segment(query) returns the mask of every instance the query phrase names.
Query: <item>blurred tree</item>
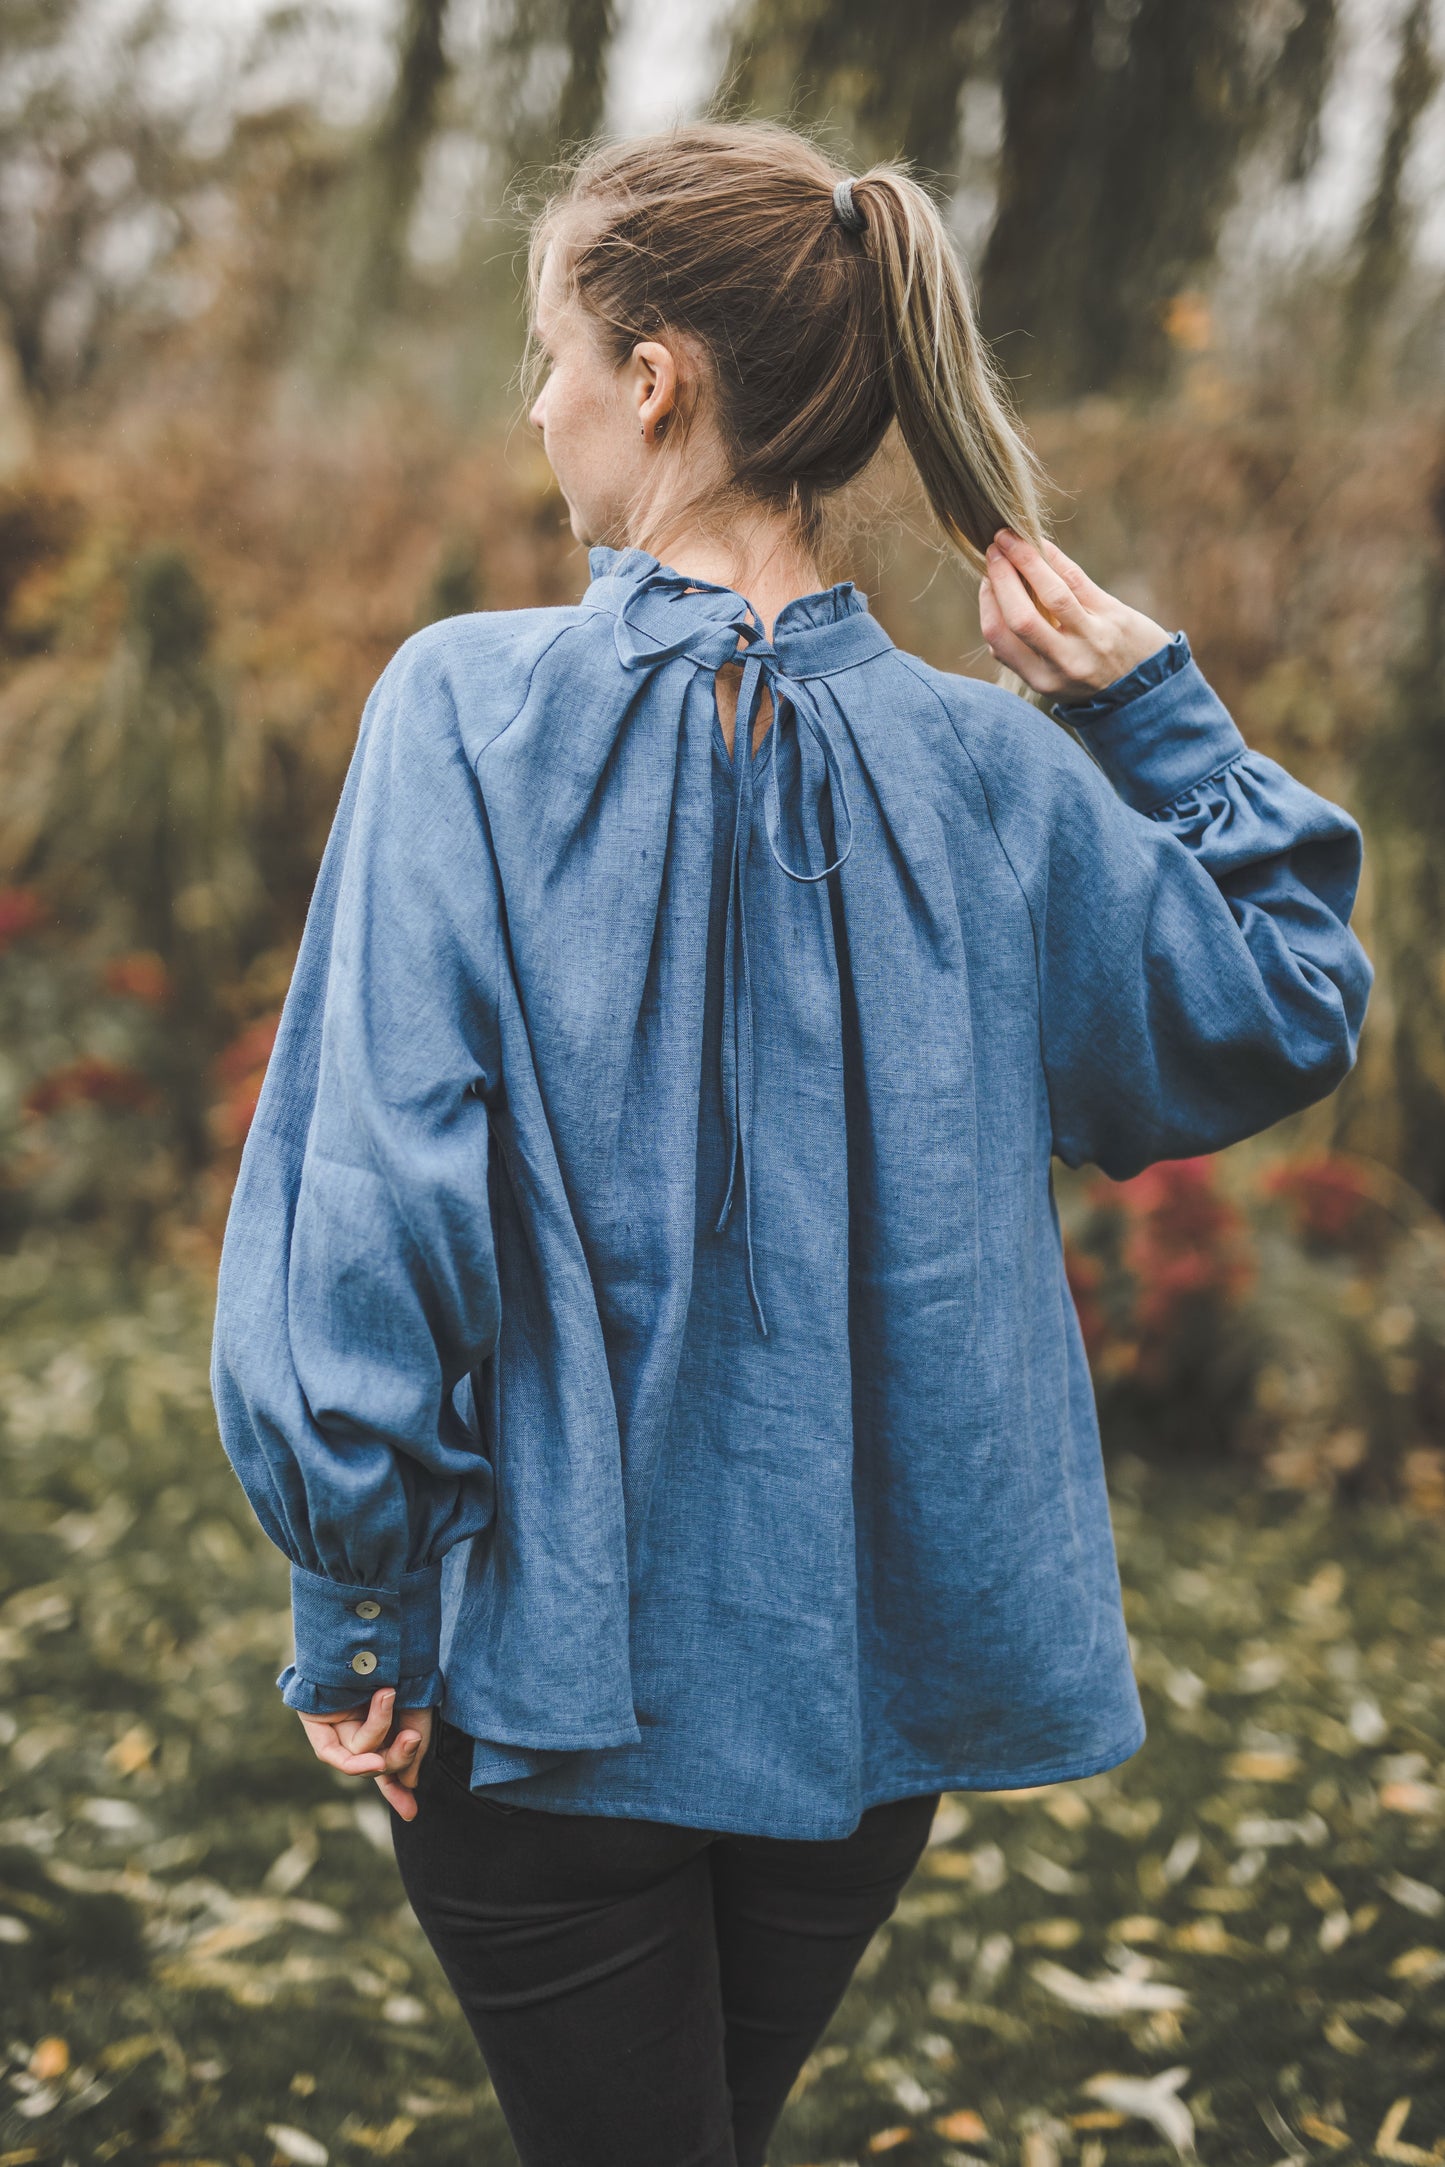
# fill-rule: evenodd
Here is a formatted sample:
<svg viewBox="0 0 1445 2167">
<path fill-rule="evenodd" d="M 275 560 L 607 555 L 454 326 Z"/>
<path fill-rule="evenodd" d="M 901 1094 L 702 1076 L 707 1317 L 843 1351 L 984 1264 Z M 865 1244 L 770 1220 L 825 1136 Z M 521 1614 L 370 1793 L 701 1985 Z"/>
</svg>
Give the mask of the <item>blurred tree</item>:
<svg viewBox="0 0 1445 2167">
<path fill-rule="evenodd" d="M 1338 0 L 1296 0 L 1296 17 L 1287 34 L 1272 77 L 1271 96 L 1284 124 L 1283 178 L 1297 184 L 1311 173 L 1319 156 L 1321 110 L 1336 51 L 1338 24 Z"/>
<path fill-rule="evenodd" d="M 141 90 L 145 69 L 170 28 L 164 6 L 152 5 L 108 34 L 91 22 L 82 38 L 80 0 L 7 0 L 0 8 L 0 331 L 8 332 L 15 374 L 29 399 L 48 399 L 88 379 L 115 336 L 117 317 L 141 294 L 154 291 L 155 274 L 187 237 L 197 162 L 182 149 L 179 128 L 149 105 Z"/>
<path fill-rule="evenodd" d="M 558 155 L 586 141 L 600 129 L 605 99 L 608 58 L 616 26 L 616 0 L 503 0 L 495 21 L 488 63 L 495 126 L 513 166 L 549 165 Z"/>
<path fill-rule="evenodd" d="M 1441 68 L 1432 48 L 1432 0 L 1410 0 L 1401 30 L 1388 117 L 1374 186 L 1363 213 L 1355 242 L 1353 272 L 1345 294 L 1339 378 L 1345 391 L 1356 391 L 1377 344 L 1379 332 L 1408 261 L 1410 222 L 1402 187 L 1407 161 L 1420 120 L 1440 82 Z"/>
<path fill-rule="evenodd" d="M 1387 723 L 1363 743 L 1361 762 L 1361 819 L 1369 830 L 1378 933 L 1381 1026 L 1390 1033 L 1391 1161 L 1436 1209 L 1445 1211 L 1445 875 L 1439 843 L 1445 828 L 1445 448 L 1444 444 L 1430 490 L 1435 542 L 1419 563 L 1414 601 L 1415 633 L 1395 673 Z"/>
<path fill-rule="evenodd" d="M 983 323 L 1030 398 L 1054 400 L 1112 388 L 1148 389 L 1165 378 L 1171 354 L 1170 305 L 1197 288 L 1213 264 L 1223 217 L 1233 197 L 1240 156 L 1265 119 L 1269 72 L 1247 0 L 1031 0 L 1007 0 L 997 59 L 1005 113 L 997 212 L 981 271 Z M 1295 48 L 1294 100 L 1302 116 L 1309 106 L 1302 48 Z"/>
<path fill-rule="evenodd" d="M 102 694 L 77 727 L 31 862 L 32 871 L 66 901 L 73 919 L 105 927 L 117 946 L 158 958 L 172 992 L 168 1025 L 154 1065 L 182 1159 L 195 1168 L 205 1163 L 211 1147 L 207 1126 L 210 1062 L 227 1029 L 224 991 L 255 945 L 264 910 L 244 799 L 235 768 L 235 739 L 209 663 L 212 610 L 183 553 L 161 546 L 141 553 L 132 569 L 125 622 Z"/>
<path fill-rule="evenodd" d="M 452 72 L 445 36 L 449 0 L 404 0 L 397 41 L 395 73 L 391 93 L 371 134 L 361 144 L 336 205 L 335 270 L 323 283 L 319 297 L 319 347 L 324 363 L 342 368 L 356 360 L 369 327 L 396 304 L 403 269 L 408 229 L 417 198 L 426 155 L 439 122 L 444 94 Z"/>
<path fill-rule="evenodd" d="M 728 104 L 785 114 L 804 124 L 841 124 L 851 132 L 858 163 L 903 154 L 930 176 L 954 172 L 960 95 L 993 11 L 981 0 L 918 0 L 915 6 L 878 9 L 870 0 L 784 0 L 781 5 L 756 0 L 738 25 L 727 83 Z"/>
<path fill-rule="evenodd" d="M 439 556 L 418 621 L 421 626 L 452 616 L 470 613 L 483 607 L 483 583 L 480 556 L 475 540 L 468 536 L 453 536 L 444 546 Z"/>
<path fill-rule="evenodd" d="M 567 53 L 567 69 L 558 106 L 556 131 L 559 145 L 564 149 L 590 138 L 600 127 L 605 92 L 607 55 L 615 29 L 615 0 L 562 0 L 562 37 Z"/>
</svg>

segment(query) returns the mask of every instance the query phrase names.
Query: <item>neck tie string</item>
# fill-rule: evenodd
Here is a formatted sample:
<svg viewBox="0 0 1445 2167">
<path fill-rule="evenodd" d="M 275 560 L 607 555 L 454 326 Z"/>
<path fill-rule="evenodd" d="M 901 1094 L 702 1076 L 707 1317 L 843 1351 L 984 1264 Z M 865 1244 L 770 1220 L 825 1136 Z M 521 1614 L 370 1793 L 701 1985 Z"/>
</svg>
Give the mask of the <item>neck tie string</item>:
<svg viewBox="0 0 1445 2167">
<path fill-rule="evenodd" d="M 764 792 L 764 825 L 773 858 L 785 876 L 801 883 L 817 882 L 842 867 L 853 846 L 853 825 L 838 755 L 829 728 L 805 681 L 789 678 L 753 607 L 730 591 L 660 567 L 638 579 L 616 616 L 614 639 L 624 669 L 651 668 L 685 656 L 715 671 L 732 658 L 743 663 L 732 751 L 733 816 L 725 933 L 720 1081 L 728 1150 L 728 1184 L 714 1231 L 724 1231 L 741 1190 L 748 1289 L 760 1334 L 769 1336 L 756 1279 L 752 1217 L 754 1082 L 751 970 L 746 913 L 746 863 L 752 827 L 755 774 L 752 733 L 765 686 L 773 703 L 771 759 Z M 791 741 L 794 771 L 801 782 L 804 727 L 822 756 L 835 839 L 846 838 L 831 861 L 816 812 L 812 823 L 822 864 L 815 870 L 792 866 L 779 850 L 783 816 L 781 768 L 784 743 Z M 723 595 L 736 606 L 725 618 L 705 615 L 669 641 L 646 631 L 629 614 L 634 603 L 647 592 L 695 598 Z M 814 854 L 800 791 L 795 822 L 804 837 L 805 860 Z"/>
</svg>

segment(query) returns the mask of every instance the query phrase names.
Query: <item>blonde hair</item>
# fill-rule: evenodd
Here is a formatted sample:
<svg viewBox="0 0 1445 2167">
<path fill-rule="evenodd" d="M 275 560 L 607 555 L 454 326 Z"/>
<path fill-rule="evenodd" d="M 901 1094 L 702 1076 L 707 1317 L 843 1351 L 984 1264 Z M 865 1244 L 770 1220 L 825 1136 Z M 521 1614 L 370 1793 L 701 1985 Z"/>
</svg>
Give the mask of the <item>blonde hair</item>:
<svg viewBox="0 0 1445 2167">
<path fill-rule="evenodd" d="M 937 206 L 901 160 L 877 163 L 851 181 L 857 231 L 837 211 L 833 192 L 842 175 L 812 140 L 777 123 L 699 123 L 587 151 L 533 225 L 528 277 L 534 312 L 544 256 L 555 240 L 569 291 L 588 309 L 619 365 L 639 339 L 689 334 L 705 351 L 733 489 L 794 515 L 806 540 L 817 541 L 823 500 L 866 468 L 894 420 L 948 543 L 977 571 L 994 532 L 1006 526 L 1036 541 L 1043 536 L 1042 470 L 1012 410 L 1003 380 L 978 329 L 969 285 Z"/>
</svg>

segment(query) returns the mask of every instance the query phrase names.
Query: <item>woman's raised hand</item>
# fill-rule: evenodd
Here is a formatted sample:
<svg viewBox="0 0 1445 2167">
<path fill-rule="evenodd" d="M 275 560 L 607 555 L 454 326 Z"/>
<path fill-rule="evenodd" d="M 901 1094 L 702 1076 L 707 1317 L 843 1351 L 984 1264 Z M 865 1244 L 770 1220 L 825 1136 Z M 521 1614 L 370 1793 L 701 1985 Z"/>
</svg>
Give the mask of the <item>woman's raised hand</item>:
<svg viewBox="0 0 1445 2167">
<path fill-rule="evenodd" d="M 1008 529 L 1001 529 L 987 551 L 987 569 L 979 594 L 981 630 L 993 655 L 1040 694 L 1063 702 L 1087 700 L 1168 642 L 1170 635 L 1149 618 L 1096 586 L 1079 566 L 1048 540 L 1040 549 Z"/>
<path fill-rule="evenodd" d="M 434 1713 L 431 1708 L 396 1711 L 394 1688 L 378 1688 L 364 1711 L 357 1708 L 330 1715 L 301 1714 L 300 1719 L 317 1758 L 346 1774 L 374 1776 L 382 1794 L 403 1819 L 411 1820 L 418 1810 L 413 1794 L 430 1739 Z"/>
</svg>

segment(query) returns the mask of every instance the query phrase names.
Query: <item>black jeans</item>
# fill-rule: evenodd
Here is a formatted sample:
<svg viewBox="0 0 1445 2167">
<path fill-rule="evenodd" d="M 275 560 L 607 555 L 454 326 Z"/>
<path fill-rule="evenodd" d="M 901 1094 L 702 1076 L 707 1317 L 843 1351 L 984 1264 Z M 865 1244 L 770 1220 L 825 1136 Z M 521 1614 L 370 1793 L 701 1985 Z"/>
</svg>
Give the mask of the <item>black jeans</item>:
<svg viewBox="0 0 1445 2167">
<path fill-rule="evenodd" d="M 649 1820 L 554 1812 L 482 1798 L 469 1790 L 470 1740 L 443 1723 L 419 1774 L 416 1818 L 391 1817 L 396 1854 L 407 1896 L 448 1977 L 477 2040 L 523 2167 L 763 2167 L 768 2139 L 800 2067 L 826 2027 L 871 1936 L 891 1912 L 927 1841 L 938 1793 L 873 1806 L 847 1838 L 811 1841 L 733 1835 Z"/>
</svg>

